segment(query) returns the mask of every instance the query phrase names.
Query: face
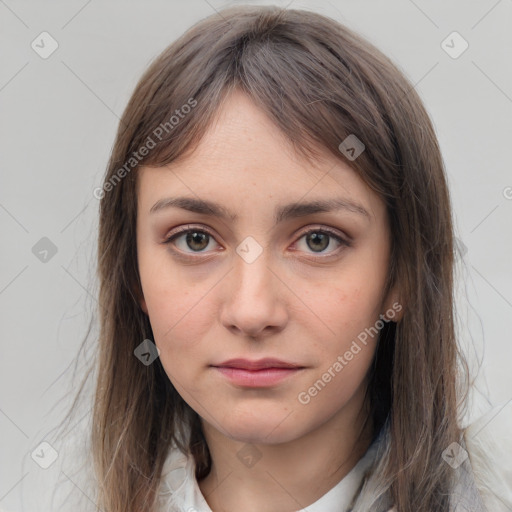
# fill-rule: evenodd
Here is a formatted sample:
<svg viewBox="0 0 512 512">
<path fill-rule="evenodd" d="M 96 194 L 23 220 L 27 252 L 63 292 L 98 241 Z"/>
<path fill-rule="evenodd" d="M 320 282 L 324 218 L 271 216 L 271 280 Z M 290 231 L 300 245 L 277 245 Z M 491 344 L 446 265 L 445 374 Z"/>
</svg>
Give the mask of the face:
<svg viewBox="0 0 512 512">
<path fill-rule="evenodd" d="M 345 414 L 357 397 L 361 397 L 378 336 L 368 334 L 368 329 L 382 324 L 381 316 L 394 309 L 395 295 L 383 296 L 389 263 L 390 239 L 385 205 L 349 166 L 327 154 L 313 165 L 294 155 L 283 135 L 247 97 L 237 92 L 226 102 L 216 122 L 192 154 L 163 168 L 142 168 L 138 177 L 137 249 L 143 296 L 141 307 L 148 314 L 163 367 L 176 390 L 207 424 L 230 438 L 246 442 L 271 444 L 294 440 Z M 249 367 L 268 357 L 281 362 L 267 361 L 268 369 Z M 246 362 L 225 363 L 236 358 Z"/>
</svg>

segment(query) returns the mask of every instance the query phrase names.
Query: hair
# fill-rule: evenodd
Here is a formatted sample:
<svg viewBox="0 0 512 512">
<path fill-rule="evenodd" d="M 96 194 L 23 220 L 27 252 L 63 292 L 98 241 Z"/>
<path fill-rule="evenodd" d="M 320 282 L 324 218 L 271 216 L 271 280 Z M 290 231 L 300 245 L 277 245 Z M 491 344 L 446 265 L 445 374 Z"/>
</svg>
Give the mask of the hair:
<svg viewBox="0 0 512 512">
<path fill-rule="evenodd" d="M 346 163 L 385 201 L 391 231 L 391 256 L 386 291 L 396 286 L 404 309 L 401 321 L 388 323 L 382 328 L 369 379 L 370 416 L 378 430 L 385 426 L 387 443 L 372 477 L 377 490 L 367 510 L 372 510 L 385 493 L 398 512 L 450 511 L 451 468 L 440 456 L 447 446 L 461 438 L 458 363 L 465 360 L 456 341 L 453 313 L 453 280 L 454 250 L 450 200 L 442 157 L 431 121 L 414 87 L 394 63 L 370 43 L 335 20 L 313 12 L 266 6 L 242 6 L 223 10 L 195 24 L 152 62 L 138 83 L 123 113 L 104 179 L 99 218 L 98 265 L 100 315 L 99 350 L 91 438 L 98 489 L 98 506 L 105 512 L 155 510 L 163 466 L 172 444 L 194 457 L 197 480 L 209 474 L 211 461 L 198 414 L 185 402 L 172 385 L 159 359 L 146 367 L 133 354 L 143 340 L 153 338 L 149 317 L 140 309 L 141 288 L 136 249 L 137 169 L 141 166 L 161 167 L 192 152 L 213 122 L 218 111 L 234 90 L 243 91 L 278 126 L 298 155 L 315 162 L 325 150 Z M 356 135 L 366 148 L 355 160 L 349 160 L 338 148 L 348 135 Z M 360 499 L 353 510 L 363 510 Z"/>
</svg>

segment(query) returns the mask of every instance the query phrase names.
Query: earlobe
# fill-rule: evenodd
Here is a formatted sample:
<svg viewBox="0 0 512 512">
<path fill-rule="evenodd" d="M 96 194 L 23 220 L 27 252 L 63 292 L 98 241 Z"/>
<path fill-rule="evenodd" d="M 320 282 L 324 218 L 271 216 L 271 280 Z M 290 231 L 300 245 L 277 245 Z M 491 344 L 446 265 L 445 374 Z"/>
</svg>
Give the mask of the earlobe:
<svg viewBox="0 0 512 512">
<path fill-rule="evenodd" d="M 404 313 L 404 307 L 397 291 L 393 290 L 389 295 L 386 304 L 386 308 L 383 314 L 387 320 L 395 322 L 399 322 L 402 318 Z"/>
<path fill-rule="evenodd" d="M 146 303 L 143 297 L 142 299 L 140 299 L 139 303 L 142 310 L 147 316 L 148 314 L 148 312 Z"/>
<path fill-rule="evenodd" d="M 389 316 L 390 320 L 397 323 L 401 321 L 404 313 L 404 308 L 400 301 L 396 299 L 391 306 L 391 310 L 386 313 Z"/>
<path fill-rule="evenodd" d="M 148 316 L 148 312 L 146 302 L 140 286 L 133 285 L 132 289 L 141 310 Z"/>
</svg>

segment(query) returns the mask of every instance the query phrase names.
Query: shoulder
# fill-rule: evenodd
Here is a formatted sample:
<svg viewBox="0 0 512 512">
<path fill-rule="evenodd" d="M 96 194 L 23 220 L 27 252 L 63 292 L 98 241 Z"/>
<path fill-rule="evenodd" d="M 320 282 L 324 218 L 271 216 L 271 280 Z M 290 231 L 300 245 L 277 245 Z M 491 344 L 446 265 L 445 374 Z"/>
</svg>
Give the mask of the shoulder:
<svg viewBox="0 0 512 512">
<path fill-rule="evenodd" d="M 512 510 L 512 399 L 504 404 L 498 405 L 469 425 L 463 433 L 469 460 L 473 471 L 476 486 L 487 509 L 494 512 L 508 511 Z"/>
</svg>

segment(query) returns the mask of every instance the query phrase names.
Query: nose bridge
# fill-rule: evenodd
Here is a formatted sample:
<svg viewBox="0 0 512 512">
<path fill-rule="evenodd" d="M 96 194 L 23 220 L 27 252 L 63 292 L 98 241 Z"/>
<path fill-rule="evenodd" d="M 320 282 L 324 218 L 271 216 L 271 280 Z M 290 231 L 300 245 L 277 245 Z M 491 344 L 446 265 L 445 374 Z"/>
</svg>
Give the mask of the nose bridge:
<svg viewBox="0 0 512 512">
<path fill-rule="evenodd" d="M 248 237 L 236 248 L 235 269 L 234 275 L 236 294 L 238 300 L 246 300 L 263 299 L 264 293 L 268 294 L 267 299 L 273 294 L 273 285 L 271 282 L 273 276 L 268 267 L 270 266 L 270 251 L 262 246 L 251 237 Z"/>
<path fill-rule="evenodd" d="M 254 337 L 269 327 L 280 330 L 286 322 L 286 311 L 280 299 L 276 278 L 270 269 L 272 265 L 271 258 L 271 252 L 262 247 L 258 248 L 252 241 L 248 241 L 248 246 L 240 244 L 234 259 L 234 268 L 229 279 L 229 294 L 225 298 L 222 310 L 222 323 L 227 328 Z"/>
</svg>

